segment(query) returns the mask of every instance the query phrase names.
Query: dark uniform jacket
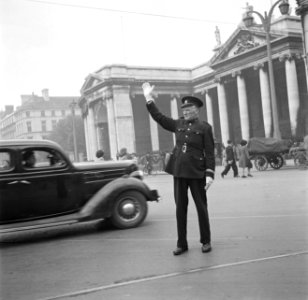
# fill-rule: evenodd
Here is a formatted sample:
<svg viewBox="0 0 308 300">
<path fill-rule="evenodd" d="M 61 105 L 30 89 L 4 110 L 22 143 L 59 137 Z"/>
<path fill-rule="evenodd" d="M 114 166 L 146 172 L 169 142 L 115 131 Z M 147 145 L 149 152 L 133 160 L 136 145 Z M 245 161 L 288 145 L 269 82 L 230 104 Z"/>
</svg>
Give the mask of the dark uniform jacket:
<svg viewBox="0 0 308 300">
<path fill-rule="evenodd" d="M 165 129 L 175 133 L 176 139 L 176 144 L 172 152 L 174 161 L 172 169 L 168 171 L 171 174 L 176 177 L 196 179 L 204 178 L 207 176 L 214 178 L 215 164 L 213 135 L 211 126 L 206 122 L 198 120 L 199 119 L 187 121 L 182 118 L 175 120 L 164 115 L 159 111 L 154 102 L 151 102 L 147 104 L 147 108 L 153 119 Z"/>
</svg>

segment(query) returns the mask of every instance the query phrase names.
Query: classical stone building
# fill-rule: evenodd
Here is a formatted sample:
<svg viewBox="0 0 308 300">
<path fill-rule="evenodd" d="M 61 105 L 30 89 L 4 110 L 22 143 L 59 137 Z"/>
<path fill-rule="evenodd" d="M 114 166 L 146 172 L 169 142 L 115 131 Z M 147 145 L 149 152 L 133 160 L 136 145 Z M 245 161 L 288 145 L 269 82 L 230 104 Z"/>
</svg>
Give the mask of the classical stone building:
<svg viewBox="0 0 308 300">
<path fill-rule="evenodd" d="M 195 95 L 205 101 L 201 113 L 201 118 L 212 124 L 216 141 L 224 144 L 230 138 L 237 143 L 242 139 L 253 137 L 271 137 L 273 133 L 272 109 L 269 82 L 266 36 L 262 26 L 255 24 L 248 29 L 241 24 L 224 44 L 220 43 L 219 32 L 214 56 L 207 62 L 191 69 L 136 67 L 121 65 L 106 66 L 88 75 L 82 88 L 79 102 L 84 120 L 88 159 L 93 159 L 97 150 L 103 148 L 108 156 L 115 158 L 118 151 L 124 147 L 130 152 L 141 154 L 157 150 L 168 151 L 173 148 L 174 140 L 173 135 L 159 127 L 152 120 L 147 113 L 141 87 L 143 82 L 148 81 L 155 86 L 157 104 L 164 113 L 174 118 L 180 117 L 180 98 L 185 95 Z M 308 100 L 305 62 L 303 58 L 303 44 L 300 17 L 286 15 L 273 20 L 271 27 L 271 43 L 279 126 L 282 138 L 302 137 L 308 133 Z"/>
</svg>

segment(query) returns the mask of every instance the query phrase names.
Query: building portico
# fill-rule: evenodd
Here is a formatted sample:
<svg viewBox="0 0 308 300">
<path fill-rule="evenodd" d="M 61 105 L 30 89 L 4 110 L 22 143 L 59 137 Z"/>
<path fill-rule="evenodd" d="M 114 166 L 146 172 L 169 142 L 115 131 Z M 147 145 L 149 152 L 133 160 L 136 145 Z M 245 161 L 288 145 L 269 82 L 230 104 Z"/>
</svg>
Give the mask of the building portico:
<svg viewBox="0 0 308 300">
<path fill-rule="evenodd" d="M 95 151 L 101 148 L 112 158 L 116 158 L 117 152 L 122 148 L 141 155 L 153 151 L 170 151 L 174 143 L 174 138 L 171 133 L 165 131 L 149 118 L 146 108 L 141 86 L 146 80 L 155 85 L 156 102 L 165 115 L 175 118 L 181 117 L 180 100 L 184 95 L 194 95 L 205 101 L 201 113 L 201 118 L 212 125 L 216 141 L 225 144 L 228 139 L 232 139 L 236 144 L 242 139 L 254 137 L 273 137 L 273 122 L 265 35 L 261 27 L 257 25 L 248 30 L 240 25 L 226 43 L 216 48 L 214 57 L 208 62 L 192 69 L 133 67 L 122 65 L 107 66 L 88 76 L 81 90 L 82 95 L 79 102 L 85 121 L 88 159 L 94 159 Z M 308 133 L 308 102 L 305 66 L 302 56 L 302 38 L 299 17 L 284 16 L 275 21 L 272 25 L 271 43 L 277 99 L 279 126 L 283 138 L 302 137 Z"/>
</svg>

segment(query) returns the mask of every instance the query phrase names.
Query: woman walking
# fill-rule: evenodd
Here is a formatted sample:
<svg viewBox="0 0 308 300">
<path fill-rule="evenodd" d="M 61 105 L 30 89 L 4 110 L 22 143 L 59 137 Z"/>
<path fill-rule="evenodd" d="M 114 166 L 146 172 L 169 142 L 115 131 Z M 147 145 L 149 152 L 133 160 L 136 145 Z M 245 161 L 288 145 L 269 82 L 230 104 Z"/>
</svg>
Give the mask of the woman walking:
<svg viewBox="0 0 308 300">
<path fill-rule="evenodd" d="M 242 178 L 251 177 L 253 177 L 250 171 L 252 167 L 252 164 L 249 158 L 249 154 L 247 146 L 247 142 L 246 140 L 242 140 L 240 143 L 239 152 L 239 168 L 243 169 L 242 170 Z M 247 177 L 245 174 L 245 170 L 247 167 Z"/>
</svg>

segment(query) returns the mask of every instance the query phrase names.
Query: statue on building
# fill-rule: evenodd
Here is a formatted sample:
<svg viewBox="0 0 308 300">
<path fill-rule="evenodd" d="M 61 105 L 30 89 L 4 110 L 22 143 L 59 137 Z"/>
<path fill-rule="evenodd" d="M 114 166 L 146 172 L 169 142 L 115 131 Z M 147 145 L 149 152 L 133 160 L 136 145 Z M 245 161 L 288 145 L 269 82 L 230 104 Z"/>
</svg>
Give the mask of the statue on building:
<svg viewBox="0 0 308 300">
<path fill-rule="evenodd" d="M 217 46 L 220 46 L 221 44 L 221 40 L 220 31 L 217 25 L 215 31 L 215 36 L 217 44 Z"/>
<path fill-rule="evenodd" d="M 246 2 L 246 8 L 245 6 L 246 12 L 247 13 L 248 13 L 252 11 L 253 11 L 253 7 L 251 4 L 250 6 L 248 2 Z"/>
<path fill-rule="evenodd" d="M 246 7 L 242 8 L 246 11 L 243 13 L 243 18 L 247 17 L 245 16 L 251 16 L 252 18 L 252 14 L 251 12 L 253 11 L 253 7 L 251 4 L 250 6 L 248 2 L 246 2 Z"/>
</svg>

